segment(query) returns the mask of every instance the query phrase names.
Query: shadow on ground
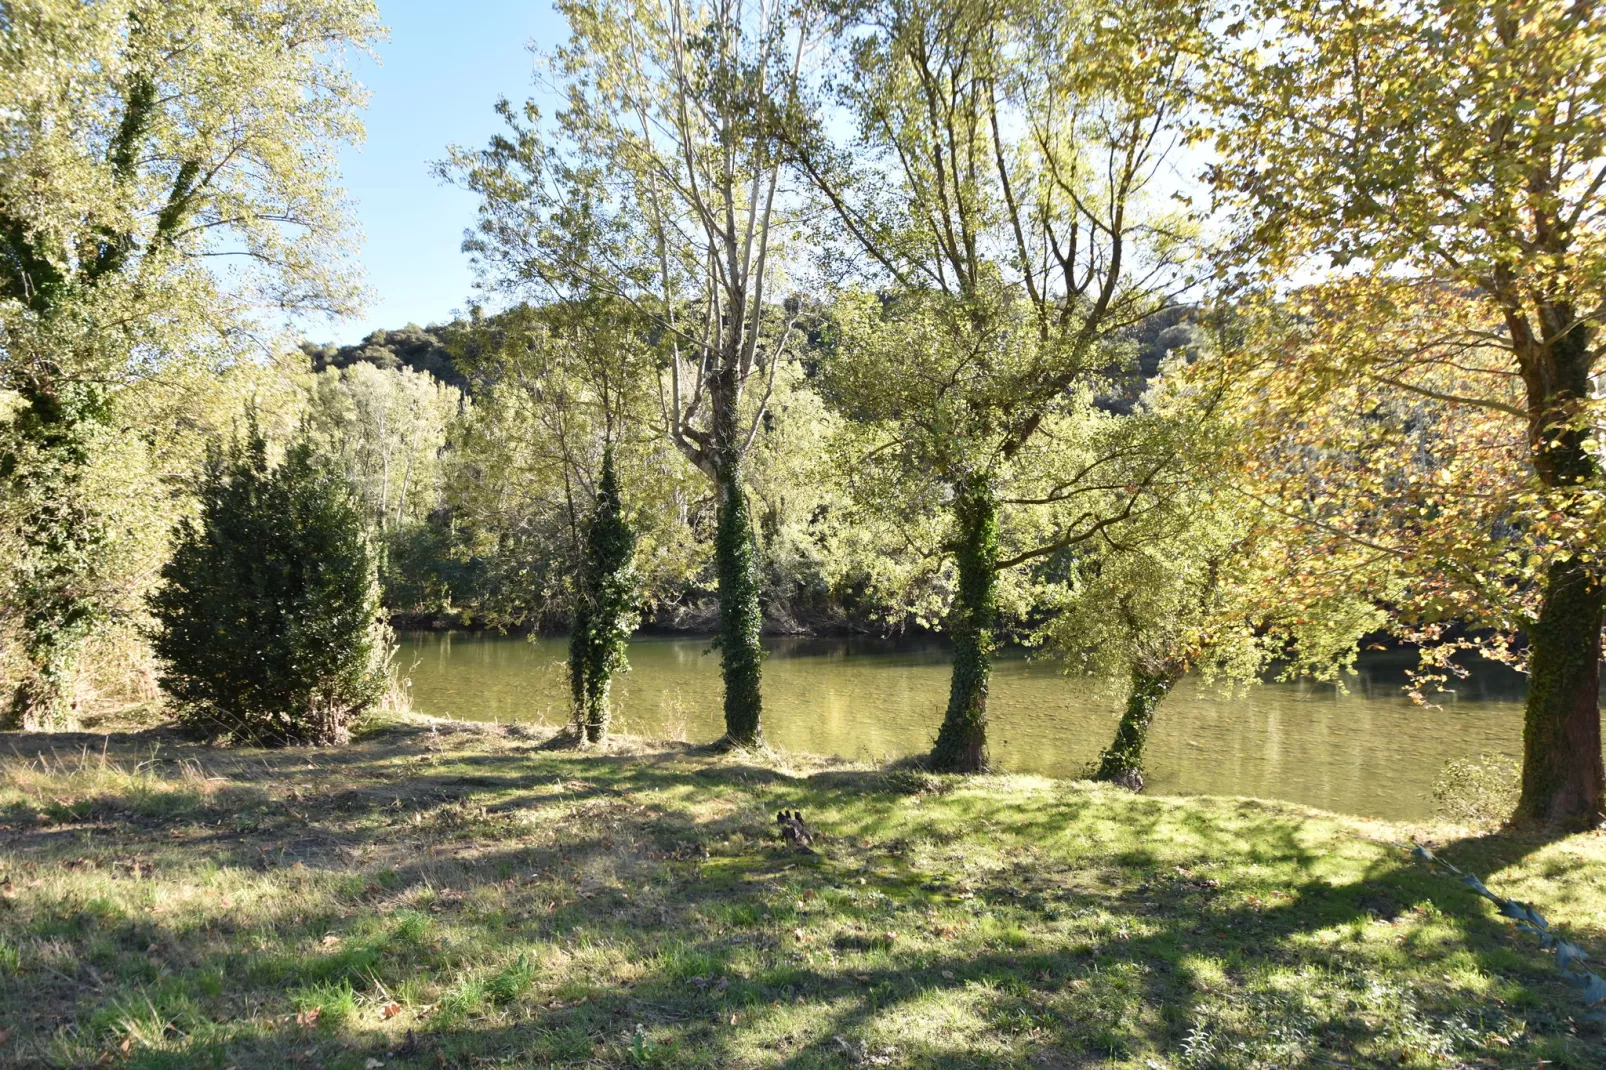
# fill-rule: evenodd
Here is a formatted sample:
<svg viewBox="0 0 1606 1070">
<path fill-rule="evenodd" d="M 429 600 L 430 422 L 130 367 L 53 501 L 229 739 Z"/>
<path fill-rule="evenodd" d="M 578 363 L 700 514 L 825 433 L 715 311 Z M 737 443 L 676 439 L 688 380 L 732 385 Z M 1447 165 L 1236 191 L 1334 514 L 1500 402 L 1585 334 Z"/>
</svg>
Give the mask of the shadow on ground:
<svg viewBox="0 0 1606 1070">
<path fill-rule="evenodd" d="M 822 768 L 773 756 L 626 744 L 613 753 L 585 752 L 530 733 L 423 724 L 386 728 L 345 749 L 268 751 L 211 749 L 163 732 L 92 736 L 4 736 L 6 784 L 0 798 L 0 1061 L 7 1065 L 344 1066 L 978 1067 L 1493 1066 L 1600 1066 L 1602 1048 L 1550 961 L 1461 887 L 1413 866 L 1395 844 L 1406 831 L 1242 799 L 1147 799 L 1108 789 L 1022 778 L 946 779 L 911 769 Z M 1600 841 L 1478 836 L 1444 846 L 1446 856 L 1575 916 L 1574 936 L 1601 946 Z M 821 837 L 813 854 L 795 851 L 775 834 L 774 812 L 799 808 Z"/>
</svg>

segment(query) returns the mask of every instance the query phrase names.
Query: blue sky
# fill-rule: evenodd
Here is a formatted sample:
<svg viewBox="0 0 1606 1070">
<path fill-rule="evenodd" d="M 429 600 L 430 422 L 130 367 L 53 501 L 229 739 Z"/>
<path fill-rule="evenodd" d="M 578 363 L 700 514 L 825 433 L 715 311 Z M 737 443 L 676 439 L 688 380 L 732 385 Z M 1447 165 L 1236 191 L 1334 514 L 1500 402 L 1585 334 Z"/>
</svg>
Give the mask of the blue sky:
<svg viewBox="0 0 1606 1070">
<path fill-rule="evenodd" d="M 532 58 L 526 46 L 531 41 L 547 49 L 568 36 L 562 18 L 543 0 L 380 0 L 382 17 L 391 35 L 379 48 L 380 63 L 360 62 L 360 77 L 370 91 L 366 144 L 342 156 L 343 181 L 356 210 L 364 236 L 360 257 L 372 295 L 363 316 L 342 321 L 317 320 L 303 326 L 312 341 L 352 342 L 373 330 L 442 321 L 466 305 L 472 282 L 465 256 L 458 250 L 464 229 L 472 223 L 476 200 L 467 192 L 442 185 L 428 169 L 450 143 L 481 146 L 499 125 L 491 106 L 500 94 L 517 101 L 532 95 Z"/>
</svg>

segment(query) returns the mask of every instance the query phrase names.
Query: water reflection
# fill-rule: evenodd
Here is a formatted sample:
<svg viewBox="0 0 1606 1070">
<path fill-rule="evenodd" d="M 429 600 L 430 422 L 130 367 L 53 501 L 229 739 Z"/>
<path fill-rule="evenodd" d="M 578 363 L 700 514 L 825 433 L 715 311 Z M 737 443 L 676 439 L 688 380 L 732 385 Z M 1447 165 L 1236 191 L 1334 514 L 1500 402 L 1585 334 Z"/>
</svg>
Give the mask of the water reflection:
<svg viewBox="0 0 1606 1070">
<path fill-rule="evenodd" d="M 1226 793 L 1278 798 L 1351 813 L 1398 819 L 1430 817 L 1432 784 L 1446 760 L 1492 751 L 1516 754 L 1519 749 L 1524 678 L 1500 666 L 1484 666 L 1432 710 L 1413 706 L 1402 691 L 1409 654 L 1373 651 L 1343 689 L 1316 683 L 1264 684 L 1230 694 L 1186 680 L 1161 708 L 1150 741 L 1149 784 L 1158 793 Z M 782 639 L 770 641 L 764 679 L 767 736 L 784 749 L 878 759 L 928 748 L 946 702 L 948 652 L 938 640 Z M 567 718 L 566 641 L 453 632 L 404 635 L 401 664 L 412 665 L 414 705 L 419 712 L 480 720 L 561 722 Z M 1000 656 L 991 697 L 993 756 L 1006 770 L 1064 776 L 1082 771 L 1110 739 L 1117 715 L 1115 696 L 1084 680 L 1064 678 L 1052 666 L 1014 654 Z M 644 638 L 631 643 L 631 672 L 617 689 L 621 731 L 702 741 L 716 738 L 722 730 L 718 662 L 705 638 Z"/>
</svg>

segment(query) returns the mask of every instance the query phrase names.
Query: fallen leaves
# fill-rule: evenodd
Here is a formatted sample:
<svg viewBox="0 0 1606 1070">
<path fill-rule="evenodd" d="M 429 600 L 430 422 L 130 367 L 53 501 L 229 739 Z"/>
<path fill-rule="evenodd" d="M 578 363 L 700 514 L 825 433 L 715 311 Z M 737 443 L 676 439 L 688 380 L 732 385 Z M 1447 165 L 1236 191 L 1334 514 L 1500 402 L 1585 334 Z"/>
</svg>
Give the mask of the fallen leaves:
<svg viewBox="0 0 1606 1070">
<path fill-rule="evenodd" d="M 379 1009 L 379 1015 L 382 1020 L 387 1020 L 396 1016 L 402 1012 L 402 1006 L 399 1002 L 391 1001 L 382 1005 Z"/>
</svg>

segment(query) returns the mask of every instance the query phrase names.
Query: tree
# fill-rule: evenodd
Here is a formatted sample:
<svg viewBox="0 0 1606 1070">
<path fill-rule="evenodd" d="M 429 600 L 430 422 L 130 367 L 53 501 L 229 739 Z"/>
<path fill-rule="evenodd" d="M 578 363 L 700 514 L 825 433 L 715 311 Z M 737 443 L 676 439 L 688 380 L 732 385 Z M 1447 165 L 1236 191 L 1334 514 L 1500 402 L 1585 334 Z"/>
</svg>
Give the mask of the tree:
<svg viewBox="0 0 1606 1070">
<path fill-rule="evenodd" d="M 665 479 L 663 467 L 683 464 L 653 426 L 651 353 L 642 338 L 642 320 L 628 304 L 605 297 L 538 307 L 519 306 L 489 320 L 476 320 L 464 335 L 462 365 L 481 385 L 481 414 L 488 423 L 467 439 L 471 447 L 488 438 L 504 438 L 511 423 L 523 430 L 515 436 L 516 465 L 528 470 L 528 484 L 499 465 L 495 473 L 498 500 L 506 500 L 510 483 L 544 496 L 538 548 L 550 556 L 543 568 L 568 612 L 570 681 L 576 727 L 587 742 L 602 742 L 611 719 L 610 692 L 614 675 L 627 667 L 626 644 L 636 625 L 643 599 L 662 591 L 656 583 L 644 584 L 635 564 L 638 533 L 627 512 L 644 516 L 650 556 L 673 547 L 678 510 L 661 508 L 674 501 L 680 480 Z M 622 498 L 621 456 L 640 488 L 632 510 Z"/>
<path fill-rule="evenodd" d="M 338 59 L 345 48 L 366 46 L 378 29 L 368 0 L 324 0 L 265 8 L 248 0 L 126 3 L 8 5 L 0 22 L 0 202 L 0 385 L 21 403 L 0 450 L 0 480 L 16 509 L 16 557 L 5 580 L 29 669 L 12 696 L 6 720 L 21 727 L 60 727 L 69 719 L 78 652 L 106 613 L 102 579 L 114 538 L 97 503 L 84 493 L 86 472 L 120 434 L 113 420 L 120 389 L 183 354 L 225 362 L 252 344 L 246 309 L 267 304 L 303 310 L 344 308 L 351 293 L 339 252 L 346 221 L 334 182 L 336 148 L 357 135 L 358 86 Z M 222 257 L 237 265 L 227 273 L 211 270 Z"/>
<path fill-rule="evenodd" d="M 1176 118 L 1186 98 L 1191 70 L 1179 44 L 1189 33 L 1189 12 L 1097 4 L 1058 4 L 1030 10 L 952 0 L 885 0 L 837 9 L 831 25 L 842 62 L 807 109 L 781 116 L 794 162 L 807 175 L 837 225 L 825 264 L 885 297 L 848 296 L 840 323 L 836 397 L 845 414 L 881 431 L 867 442 L 866 461 L 903 459 L 902 477 L 930 486 L 926 500 L 944 502 L 950 518 L 942 551 L 956 563 L 948 626 L 956 647 L 950 699 L 931 758 L 938 769 L 972 772 L 986 767 L 987 685 L 999 621 L 999 574 L 1096 538 L 1139 506 L 1142 488 L 1164 468 L 1134 437 L 1142 423 L 1116 431 L 1093 408 L 1095 389 L 1119 368 L 1128 333 L 1169 306 L 1177 293 L 1187 220 L 1157 206 L 1155 176 L 1177 138 Z M 1058 449 L 1060 433 L 1075 439 L 1074 449 Z M 844 127 L 854 132 L 845 144 L 833 132 Z M 1029 458 L 1049 462 L 1035 474 Z"/>
<path fill-rule="evenodd" d="M 358 491 L 375 530 L 386 534 L 425 517 L 438 506 L 443 477 L 441 459 L 447 443 L 448 430 L 463 402 L 461 392 L 424 372 L 381 368 L 365 362 L 356 362 L 344 368 L 329 368 L 308 378 L 308 409 L 305 429 L 319 451 L 335 463 Z"/>
<path fill-rule="evenodd" d="M 775 303 L 782 275 L 781 153 L 769 129 L 754 119 L 804 54 L 810 19 L 778 4 L 726 0 L 691 10 L 676 0 L 665 6 L 643 0 L 576 0 L 559 4 L 571 30 L 570 42 L 550 57 L 550 68 L 567 101 L 554 128 L 544 128 L 533 103 L 518 114 L 504 101 L 497 105 L 509 129 L 482 152 L 454 150 L 444 170 L 481 195 L 480 223 L 464 244 L 493 286 L 542 297 L 603 293 L 627 302 L 651 321 L 664 349 L 662 401 L 669 439 L 714 485 L 719 502 L 715 546 L 726 737 L 734 745 L 761 740 L 761 611 L 751 511 L 743 476 L 744 460 L 761 423 L 774 375 L 794 334 L 795 312 Z"/>
<path fill-rule="evenodd" d="M 455 522 L 488 572 L 482 611 L 498 627 L 571 628 L 578 610 L 588 519 L 596 510 L 604 453 L 612 453 L 617 483 L 638 544 L 637 599 L 643 607 L 674 599 L 695 580 L 707 557 L 696 542 L 701 480 L 662 433 L 652 351 L 644 335 L 642 319 L 618 301 L 598 298 L 537 307 L 521 306 L 467 323 L 459 329 L 460 364 L 478 384 L 475 405 L 467 413 L 455 441 L 457 478 L 446 496 Z"/>
<path fill-rule="evenodd" d="M 1353 665 L 1362 636 L 1383 626 L 1386 615 L 1376 607 L 1394 592 L 1385 576 L 1364 567 L 1365 551 L 1350 545 L 1335 556 L 1328 546 L 1311 543 L 1303 530 L 1230 482 L 1241 443 L 1235 411 L 1221 404 L 1220 390 L 1200 390 L 1185 368 L 1171 367 L 1139 401 L 1139 408 L 1161 411 L 1181 440 L 1173 455 L 1177 488 L 1121 528 L 1118 537 L 1082 547 L 1061 596 L 1050 601 L 1050 617 L 1036 638 L 1073 673 L 1125 684 L 1124 710 L 1111 743 L 1102 753 L 1093 778 L 1142 790 L 1144 749 L 1157 709 L 1185 674 L 1195 671 L 1203 682 L 1258 683 L 1275 664 L 1282 680 L 1304 675 L 1331 681 Z"/>
<path fill-rule="evenodd" d="M 635 536 L 624 515 L 611 447 L 605 447 L 594 509 L 586 529 L 586 539 L 569 649 L 569 672 L 576 723 L 586 741 L 596 743 L 604 740 L 611 715 L 610 690 L 613 676 L 627 666 L 625 649 L 638 617 L 637 583 L 633 563 Z"/>
<path fill-rule="evenodd" d="M 385 688 L 390 644 L 381 615 L 375 558 L 369 549 L 362 510 L 341 475 L 317 462 L 309 443 L 294 443 L 281 463 L 272 467 L 253 414 L 244 439 L 236 438 L 227 450 L 215 450 L 201 481 L 199 516 L 181 522 L 173 555 L 162 571 L 164 584 L 151 599 L 160 627 L 153 645 L 165 668 L 161 683 L 191 727 L 258 745 L 344 743 L 352 720 L 379 700 Z"/>
<path fill-rule="evenodd" d="M 1502 467 L 1494 473 L 1516 515 L 1461 529 L 1458 549 L 1426 572 L 1455 581 L 1465 605 L 1502 586 L 1519 597 L 1491 616 L 1515 616 L 1526 634 L 1530 689 L 1525 715 L 1521 817 L 1569 828 L 1596 824 L 1605 805 L 1598 694 L 1602 612 L 1606 598 L 1595 530 L 1602 476 L 1593 378 L 1600 363 L 1600 319 L 1606 312 L 1606 245 L 1602 239 L 1606 115 L 1602 97 L 1606 34 L 1592 5 L 1560 2 L 1351 5 L 1329 0 L 1248 0 L 1233 5 L 1210 92 L 1218 114 L 1216 192 L 1237 220 L 1237 260 L 1245 280 L 1303 274 L 1313 287 L 1291 310 L 1309 309 L 1279 356 L 1323 385 L 1400 392 L 1464 412 L 1487 431 L 1499 422 L 1519 434 L 1523 449 L 1508 453 L 1504 431 L 1482 438 L 1490 448 L 1467 452 Z M 1312 411 L 1320 393 L 1288 391 L 1292 414 Z M 1447 593 L 1442 583 L 1421 602 L 1433 626 Z M 1386 537 L 1377 545 L 1420 562 L 1428 557 Z M 1341 336 L 1360 343 L 1349 358 L 1331 344 Z M 1447 531 L 1423 511 L 1410 521 Z M 1541 550 L 1523 552 L 1536 531 Z"/>
</svg>

